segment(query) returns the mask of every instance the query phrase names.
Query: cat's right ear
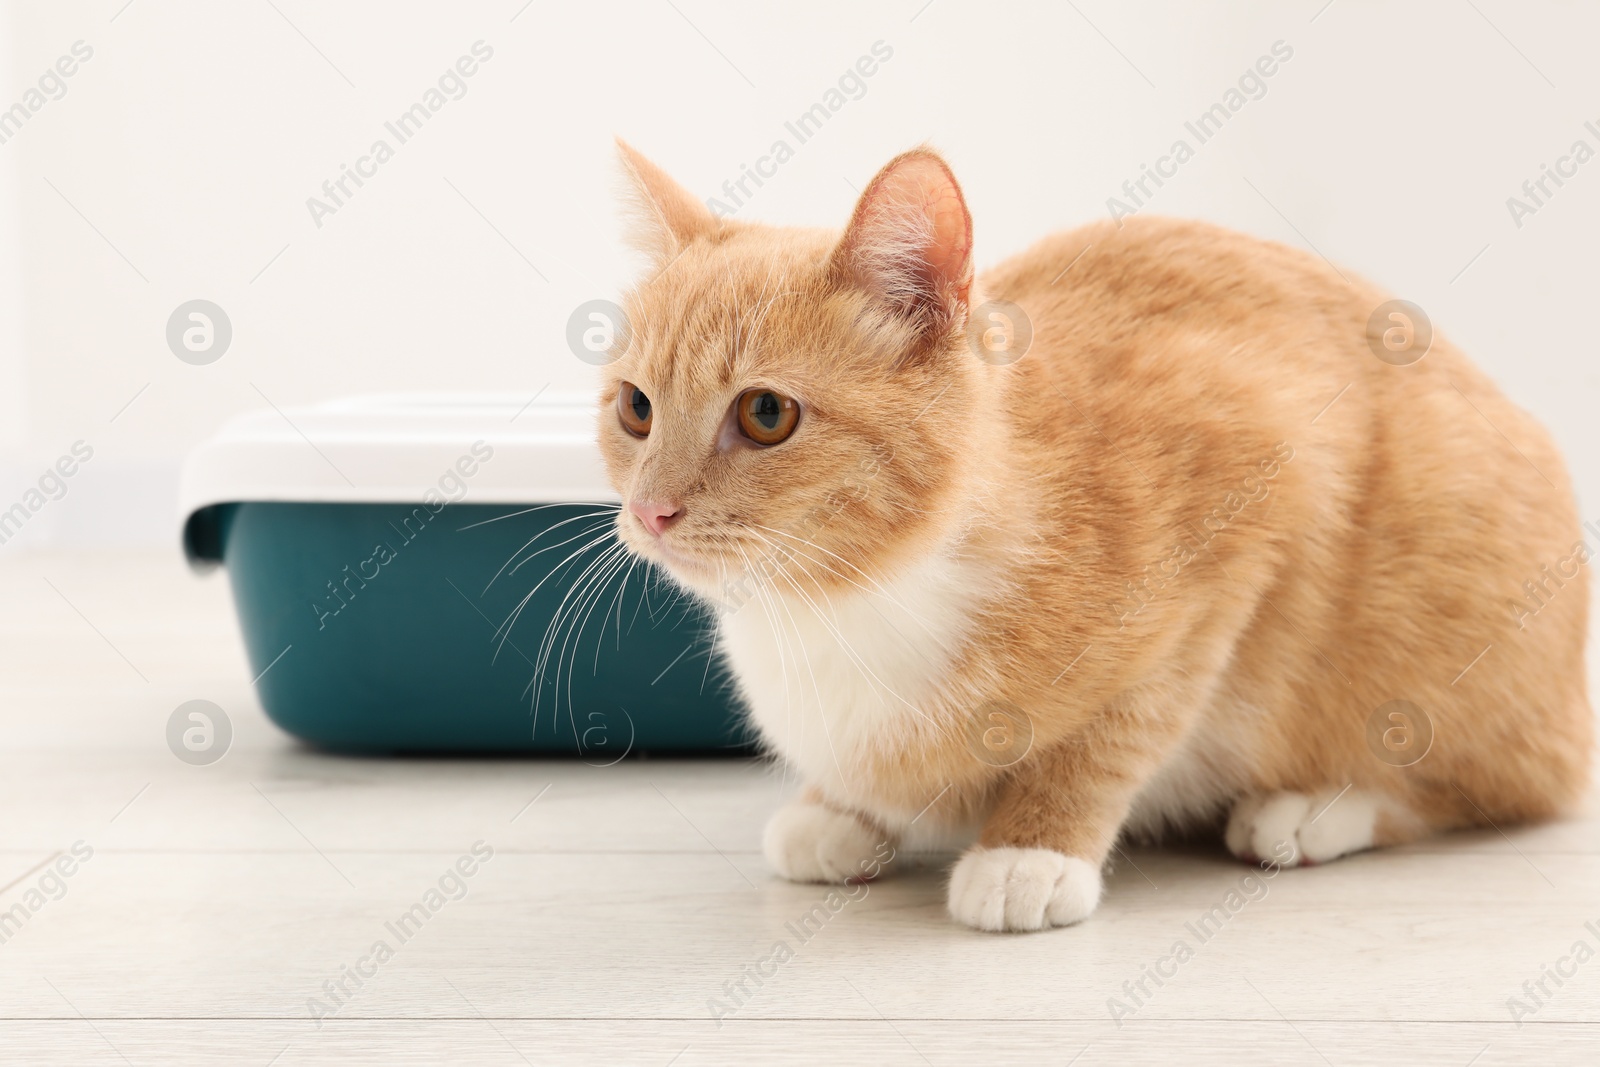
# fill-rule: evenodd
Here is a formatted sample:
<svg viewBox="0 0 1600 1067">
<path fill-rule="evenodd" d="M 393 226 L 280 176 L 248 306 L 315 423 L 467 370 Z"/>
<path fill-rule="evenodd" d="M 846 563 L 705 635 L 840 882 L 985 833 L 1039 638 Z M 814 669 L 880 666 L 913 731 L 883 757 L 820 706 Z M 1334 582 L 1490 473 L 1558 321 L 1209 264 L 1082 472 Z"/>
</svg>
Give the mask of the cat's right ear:
<svg viewBox="0 0 1600 1067">
<path fill-rule="evenodd" d="M 628 241 L 637 249 L 652 257 L 661 265 L 668 263 L 696 238 L 717 229 L 717 220 L 707 207 L 653 163 L 618 137 L 616 141 L 620 159 L 630 184 Z"/>
</svg>

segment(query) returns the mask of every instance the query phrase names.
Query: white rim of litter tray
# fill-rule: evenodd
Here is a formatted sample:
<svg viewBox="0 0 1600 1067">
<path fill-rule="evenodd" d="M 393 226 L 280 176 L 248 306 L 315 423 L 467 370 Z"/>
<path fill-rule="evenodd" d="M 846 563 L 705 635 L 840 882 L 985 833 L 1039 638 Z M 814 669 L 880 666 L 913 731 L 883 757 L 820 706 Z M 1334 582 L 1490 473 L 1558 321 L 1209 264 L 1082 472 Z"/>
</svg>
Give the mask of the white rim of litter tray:
<svg viewBox="0 0 1600 1067">
<path fill-rule="evenodd" d="M 197 511 L 219 504 L 261 501 L 306 502 L 422 502 L 431 491 L 456 503 L 611 503 L 620 499 L 607 481 L 595 437 L 597 411 L 592 393 L 549 392 L 530 401 L 525 394 L 392 394 L 364 396 L 300 407 L 267 409 L 237 416 L 189 454 L 183 466 L 179 495 L 180 529 Z"/>
</svg>

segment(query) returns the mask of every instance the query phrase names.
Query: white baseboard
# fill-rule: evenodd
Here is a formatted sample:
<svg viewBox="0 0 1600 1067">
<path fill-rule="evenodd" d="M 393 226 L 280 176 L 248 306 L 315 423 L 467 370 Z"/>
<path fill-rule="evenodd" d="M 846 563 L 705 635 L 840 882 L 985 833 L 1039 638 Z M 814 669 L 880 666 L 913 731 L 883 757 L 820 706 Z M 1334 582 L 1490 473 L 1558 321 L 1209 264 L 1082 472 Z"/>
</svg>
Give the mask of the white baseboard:
<svg viewBox="0 0 1600 1067">
<path fill-rule="evenodd" d="M 179 545 L 177 505 L 180 463 L 177 459 L 163 460 L 120 461 L 97 456 L 63 480 L 66 492 L 53 499 L 44 491 L 30 497 L 50 463 L 43 459 L 31 464 L 15 460 L 0 462 L 0 523 L 13 505 L 44 502 L 17 525 L 16 517 L 0 528 L 0 560 L 8 553 L 35 548 L 66 547 L 145 547 L 171 545 L 176 553 Z M 46 490 L 54 488 L 47 479 Z"/>
</svg>

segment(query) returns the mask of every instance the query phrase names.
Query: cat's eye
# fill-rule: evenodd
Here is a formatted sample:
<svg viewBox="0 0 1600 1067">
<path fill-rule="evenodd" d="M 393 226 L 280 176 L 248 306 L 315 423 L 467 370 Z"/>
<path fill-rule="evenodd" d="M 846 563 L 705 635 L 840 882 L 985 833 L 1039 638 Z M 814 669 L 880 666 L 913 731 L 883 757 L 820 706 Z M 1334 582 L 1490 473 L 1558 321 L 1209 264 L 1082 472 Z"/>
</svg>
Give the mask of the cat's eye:
<svg viewBox="0 0 1600 1067">
<path fill-rule="evenodd" d="M 636 386 L 628 382 L 622 382 L 617 395 L 617 408 L 620 421 L 625 430 L 637 437 L 644 437 L 649 434 L 653 418 L 653 409 L 649 397 Z"/>
<path fill-rule="evenodd" d="M 741 433 L 756 444 L 766 446 L 778 444 L 792 435 L 799 421 L 800 410 L 798 403 L 791 398 L 769 389 L 747 389 L 735 402 L 736 419 Z"/>
</svg>

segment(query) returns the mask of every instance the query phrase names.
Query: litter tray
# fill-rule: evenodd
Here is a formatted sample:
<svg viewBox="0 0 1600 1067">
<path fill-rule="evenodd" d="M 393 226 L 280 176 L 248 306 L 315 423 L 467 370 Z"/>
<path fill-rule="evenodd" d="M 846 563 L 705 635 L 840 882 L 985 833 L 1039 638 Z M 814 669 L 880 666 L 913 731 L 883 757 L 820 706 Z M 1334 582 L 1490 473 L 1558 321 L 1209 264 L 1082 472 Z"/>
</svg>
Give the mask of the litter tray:
<svg viewBox="0 0 1600 1067">
<path fill-rule="evenodd" d="M 617 496 L 607 487 L 594 438 L 595 408 L 589 398 L 439 397 L 387 396 L 251 414 L 232 421 L 187 459 L 181 489 L 184 549 L 195 568 L 226 567 L 259 697 L 270 718 L 288 733 L 320 747 L 351 752 L 448 752 L 517 751 L 572 754 L 592 763 L 612 762 L 630 751 L 748 751 L 732 681 L 716 662 L 710 618 L 662 575 L 623 552 L 612 527 Z"/>
</svg>

